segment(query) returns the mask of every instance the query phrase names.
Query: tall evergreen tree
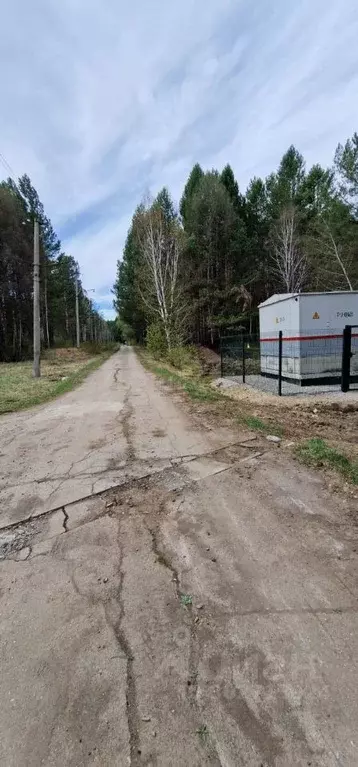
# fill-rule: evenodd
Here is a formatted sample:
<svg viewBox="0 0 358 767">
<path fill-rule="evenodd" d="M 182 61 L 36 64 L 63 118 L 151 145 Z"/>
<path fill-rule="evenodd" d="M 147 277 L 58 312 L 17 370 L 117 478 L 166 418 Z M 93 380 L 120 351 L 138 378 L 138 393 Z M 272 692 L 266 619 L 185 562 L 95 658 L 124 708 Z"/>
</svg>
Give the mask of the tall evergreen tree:
<svg viewBox="0 0 358 767">
<path fill-rule="evenodd" d="M 177 219 L 177 214 L 175 210 L 174 204 L 167 187 L 163 187 L 156 197 L 154 201 L 154 205 L 160 207 L 163 213 L 165 219 L 168 224 L 170 224 Z"/>
<path fill-rule="evenodd" d="M 58 343 L 75 343 L 75 284 L 78 279 L 82 337 L 95 338 L 103 327 L 104 322 L 84 294 L 80 282 L 78 265 L 73 258 L 60 253 L 61 245 L 30 178 L 25 174 L 16 185 L 11 178 L 0 184 L 0 360 L 15 360 L 29 357 L 32 352 L 33 304 L 33 228 L 34 216 L 38 219 L 40 227 L 40 282 L 42 342 L 48 346 Z"/>
<path fill-rule="evenodd" d="M 327 213 L 335 196 L 334 187 L 334 175 L 332 169 L 323 169 L 319 164 L 315 164 L 306 175 L 302 182 L 297 198 L 298 205 L 307 222 L 318 215 Z"/>
<path fill-rule="evenodd" d="M 300 194 L 305 175 L 305 164 L 302 156 L 292 145 L 283 156 L 277 172 L 270 174 L 266 180 L 266 187 L 268 211 L 272 221 L 276 221 L 284 209 L 295 205 Z"/>
<path fill-rule="evenodd" d="M 141 266 L 141 260 L 138 245 L 138 221 L 143 210 L 142 206 L 139 206 L 134 214 L 130 228 L 127 237 L 122 257 L 118 262 L 117 267 L 117 274 L 114 286 L 114 293 L 115 297 L 114 304 L 120 318 L 123 323 L 132 329 L 136 341 L 143 341 L 144 339 L 147 322 L 139 287 L 139 273 Z"/>
<path fill-rule="evenodd" d="M 304 157 L 292 144 L 284 154 L 277 168 L 265 179 L 255 178 L 250 181 L 245 196 L 241 194 L 232 168 L 228 163 L 220 174 L 215 170 L 204 172 L 198 163 L 194 166 L 185 185 L 180 204 L 180 213 L 184 240 L 183 285 L 191 307 L 190 336 L 195 341 L 212 342 L 220 329 L 239 323 L 250 326 L 258 304 L 272 293 L 299 285 L 305 289 L 349 289 L 358 285 L 358 133 L 337 149 L 333 169 L 315 165 L 306 172 Z M 138 263 L 132 253 L 127 252 L 119 268 L 120 276 L 121 310 L 129 323 L 133 317 L 134 284 L 138 283 Z M 293 271 L 283 279 L 278 260 L 280 253 L 277 242 L 282 231 L 291 228 L 295 232 L 291 250 Z M 168 190 L 163 188 L 154 202 L 164 210 L 169 225 L 177 218 Z M 149 320 L 144 310 L 142 324 Z"/>
<path fill-rule="evenodd" d="M 354 214 L 358 216 L 358 134 L 356 131 L 350 140 L 349 138 L 343 146 L 339 144 L 335 153 L 334 163 L 335 167 L 338 191 L 343 201 L 352 206 Z"/>
<path fill-rule="evenodd" d="M 208 332 L 209 341 L 213 344 L 217 319 L 221 315 L 224 322 L 235 310 L 235 300 L 230 293 L 235 284 L 240 267 L 240 246 L 244 254 L 244 235 L 239 218 L 229 193 L 215 170 L 203 175 L 186 208 L 185 231 L 188 237 L 188 246 L 186 252 L 186 273 L 190 286 L 188 291 L 195 315 L 195 320 L 193 328 L 194 337 L 198 340 L 204 341 Z"/>
<path fill-rule="evenodd" d="M 194 166 L 189 176 L 187 183 L 186 183 L 179 207 L 180 213 L 184 226 L 186 225 L 189 212 L 190 208 L 190 203 L 193 196 L 196 191 L 201 180 L 204 174 L 201 167 L 197 162 Z"/>
<path fill-rule="evenodd" d="M 236 181 L 233 170 L 228 163 L 223 170 L 221 174 L 220 178 L 226 189 L 228 193 L 232 203 L 234 209 L 238 216 L 240 216 L 243 220 L 245 217 L 245 198 L 240 194 L 238 182 Z"/>
</svg>

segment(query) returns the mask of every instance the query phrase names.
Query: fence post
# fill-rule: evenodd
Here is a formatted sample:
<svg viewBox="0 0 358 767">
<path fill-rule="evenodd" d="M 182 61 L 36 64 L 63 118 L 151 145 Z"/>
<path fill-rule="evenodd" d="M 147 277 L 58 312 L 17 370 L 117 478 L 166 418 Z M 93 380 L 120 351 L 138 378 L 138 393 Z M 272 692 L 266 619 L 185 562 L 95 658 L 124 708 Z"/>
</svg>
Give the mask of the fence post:
<svg viewBox="0 0 358 767">
<path fill-rule="evenodd" d="M 282 342 L 283 332 L 279 330 L 279 359 L 278 380 L 278 395 L 282 397 Z"/>
<path fill-rule="evenodd" d="M 245 383 L 246 373 L 246 367 L 245 348 L 245 339 L 243 335 L 242 337 L 242 382 Z"/>
<path fill-rule="evenodd" d="M 351 350 L 351 331 L 352 329 L 350 325 L 346 325 L 343 332 L 342 366 L 341 389 L 343 393 L 349 392 L 350 378 L 350 372 Z"/>
</svg>

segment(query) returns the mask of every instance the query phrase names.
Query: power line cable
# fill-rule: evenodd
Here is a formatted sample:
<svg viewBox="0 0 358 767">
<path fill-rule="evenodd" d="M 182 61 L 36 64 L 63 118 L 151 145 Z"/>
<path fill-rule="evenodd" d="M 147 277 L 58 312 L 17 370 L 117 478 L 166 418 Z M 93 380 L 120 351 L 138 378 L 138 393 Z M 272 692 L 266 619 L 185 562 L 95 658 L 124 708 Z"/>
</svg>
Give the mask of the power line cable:
<svg viewBox="0 0 358 767">
<path fill-rule="evenodd" d="M 15 172 L 2 153 L 0 151 L 0 161 L 6 171 L 6 172 L 10 174 L 10 177 L 17 191 L 22 198 L 26 201 L 14 177 L 16 176 Z"/>
<path fill-rule="evenodd" d="M 13 184 L 17 192 L 22 199 L 25 203 L 27 209 L 28 205 L 28 201 L 27 200 L 21 191 L 14 177 L 16 176 L 15 172 L 2 153 L 0 151 L 0 161 L 5 169 L 7 173 L 10 173 L 10 177 Z"/>
<path fill-rule="evenodd" d="M 0 160 L 2 164 L 6 171 L 10 173 L 10 176 L 15 176 L 15 174 L 11 166 L 6 159 L 2 153 L 0 153 Z"/>
</svg>

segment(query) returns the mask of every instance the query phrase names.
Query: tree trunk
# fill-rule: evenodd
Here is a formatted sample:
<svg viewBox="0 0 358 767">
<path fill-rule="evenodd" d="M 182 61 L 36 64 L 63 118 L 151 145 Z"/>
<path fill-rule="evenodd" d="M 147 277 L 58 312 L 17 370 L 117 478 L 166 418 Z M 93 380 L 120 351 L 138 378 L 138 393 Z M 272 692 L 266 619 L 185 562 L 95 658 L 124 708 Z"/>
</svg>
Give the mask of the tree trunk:
<svg viewBox="0 0 358 767">
<path fill-rule="evenodd" d="M 18 346 L 19 352 L 19 358 L 21 361 L 22 353 L 22 325 L 21 314 L 19 317 L 19 336 L 18 340 L 19 340 Z"/>
<path fill-rule="evenodd" d="M 13 340 L 12 344 L 13 352 L 13 358 L 15 361 L 16 357 L 16 339 L 17 331 L 16 326 L 15 311 L 13 310 L 12 309 L 13 327 Z"/>
<path fill-rule="evenodd" d="M 167 347 L 170 352 L 171 346 L 171 336 L 167 322 L 164 322 L 164 330 L 166 338 L 167 343 Z"/>
<path fill-rule="evenodd" d="M 349 291 L 353 291 L 353 287 L 345 267 L 343 261 L 340 257 L 338 248 L 334 239 L 333 235 L 329 231 L 330 238 L 332 243 L 334 255 L 338 262 L 341 268 L 348 286 L 349 290 Z"/>
<path fill-rule="evenodd" d="M 66 340 L 68 340 L 69 336 L 69 321 L 67 303 L 67 299 L 66 294 L 64 294 L 64 298 L 65 316 L 65 326 L 66 336 Z"/>
<path fill-rule="evenodd" d="M 6 321 L 6 313 L 5 298 L 3 293 L 1 299 L 1 309 L 0 313 L 2 330 L 3 342 L 0 347 L 0 359 L 6 359 L 6 334 L 7 330 Z M 1 351 L 4 351 L 2 356 Z"/>
</svg>

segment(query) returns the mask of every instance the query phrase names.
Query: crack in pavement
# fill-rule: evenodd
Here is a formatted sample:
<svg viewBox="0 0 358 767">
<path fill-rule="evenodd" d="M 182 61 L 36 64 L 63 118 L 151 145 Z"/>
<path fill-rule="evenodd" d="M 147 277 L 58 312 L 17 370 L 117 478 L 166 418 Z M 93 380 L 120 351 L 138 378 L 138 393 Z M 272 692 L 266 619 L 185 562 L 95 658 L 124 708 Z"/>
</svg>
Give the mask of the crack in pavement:
<svg viewBox="0 0 358 767">
<path fill-rule="evenodd" d="M 68 472 L 68 474 L 71 478 L 71 473 L 74 467 L 78 464 L 82 463 L 88 459 L 93 453 L 94 452 L 96 452 L 95 448 L 91 448 L 83 457 L 72 462 L 72 463 Z"/>
<path fill-rule="evenodd" d="M 96 482 L 92 482 L 92 489 L 90 493 L 80 497 L 66 503 L 67 507 L 83 502 L 92 498 L 99 497 L 110 491 L 124 490 L 136 483 L 151 478 L 160 478 L 161 475 L 177 467 L 179 468 L 200 459 L 212 456 L 230 447 L 238 446 L 241 442 L 229 443 L 229 444 L 206 453 L 184 455 L 176 458 L 169 459 L 171 464 L 156 472 L 151 471 L 137 477 L 131 477 L 117 484 L 111 485 L 107 488 L 95 491 L 93 489 Z M 35 519 L 40 519 L 46 516 L 62 510 L 63 504 L 57 506 L 43 511 L 37 514 L 33 513 L 25 518 L 3 526 L 0 525 L 0 531 L 12 530 Z M 219 471 L 212 473 L 215 475 L 234 468 L 238 462 L 233 461 L 230 465 L 225 467 Z M 49 498 L 63 485 L 66 480 L 62 479 L 55 490 L 51 492 Z M 197 482 L 208 477 L 189 480 L 189 483 L 193 482 Z M 254 458 L 256 454 L 240 459 L 245 460 L 250 458 Z M 176 462 L 173 467 L 172 461 Z M 74 480 L 74 477 L 69 478 Z"/>
<path fill-rule="evenodd" d="M 126 659 L 126 708 L 129 737 L 130 763 L 131 767 L 139 767 L 141 761 L 140 758 L 139 724 L 137 698 L 134 670 L 133 666 L 134 662 L 134 655 L 129 641 L 122 626 L 123 619 L 125 614 L 123 599 L 123 585 L 124 581 L 123 564 L 123 549 L 120 544 L 120 532 L 121 526 L 119 522 L 118 527 L 118 537 L 117 537 L 119 553 L 118 571 L 119 577 L 119 583 L 116 600 L 119 606 L 120 612 L 118 621 L 114 624 L 111 621 L 105 606 L 105 614 L 107 622 L 111 626 L 118 644 Z"/>
<path fill-rule="evenodd" d="M 121 369 L 121 367 L 119 366 L 117 366 L 114 371 L 113 375 L 113 379 L 116 384 L 118 383 L 118 375 Z"/>
<path fill-rule="evenodd" d="M 185 462 L 188 463 L 191 461 L 213 456 L 232 447 L 242 447 L 245 449 L 256 449 L 257 445 L 246 444 L 246 442 L 236 441 L 203 453 L 189 453 L 171 456 L 145 458 L 137 459 L 140 465 L 152 465 L 166 461 L 170 462 L 172 466 L 180 465 Z M 12 485 L 6 485 L 3 489 L 10 489 L 27 486 L 33 484 L 41 484 L 58 480 L 62 482 L 68 480 L 80 478 L 89 478 L 93 476 L 99 476 L 109 474 L 117 469 L 106 468 L 96 471 L 86 472 L 82 472 L 72 475 L 56 475 L 52 477 L 48 475 L 38 479 L 30 480 Z M 72 463 L 70 470 L 71 471 L 74 465 L 83 461 L 89 454 L 86 457 Z M 118 467 L 118 471 L 127 468 L 127 463 L 122 467 Z M 248 455 L 246 459 L 257 457 L 254 455 Z M 136 457 L 130 459 L 134 462 Z M 265 450 L 261 455 L 269 451 Z M 245 458 L 238 460 L 245 460 Z"/>
<path fill-rule="evenodd" d="M 126 664 L 126 711 L 129 739 L 130 761 L 131 767 L 140 767 L 139 723 L 135 679 L 133 666 L 134 662 L 134 655 L 129 641 L 121 624 L 125 614 L 123 599 L 123 585 L 124 581 L 123 566 L 123 550 L 120 543 L 120 532 L 121 522 L 118 520 L 118 528 L 117 542 L 119 554 L 118 569 L 118 587 L 114 596 L 102 597 L 81 589 L 75 575 L 77 569 L 72 563 L 70 574 L 71 582 L 76 593 L 82 598 L 93 604 L 102 605 L 106 623 L 113 633 Z M 69 519 L 64 506 L 62 511 Z M 116 617 L 113 616 L 113 607 L 115 607 Z M 69 562 L 65 556 L 61 561 Z M 64 527 L 68 520 L 64 519 Z"/>
<path fill-rule="evenodd" d="M 133 412 L 133 406 L 130 400 L 130 396 L 132 388 L 132 386 L 128 384 L 127 390 L 124 397 L 124 406 L 122 410 L 121 419 L 121 423 L 124 437 L 126 441 L 127 446 L 126 451 L 126 460 L 129 462 L 135 460 L 135 451 L 132 439 L 130 424 L 130 420 L 132 416 Z"/>
<path fill-rule="evenodd" d="M 252 759 L 267 764 L 281 758 L 288 764 L 306 754 L 306 742 L 320 745 L 327 731 L 328 746 L 345 748 L 347 722 L 354 740 L 354 716 L 350 722 L 345 705 L 354 684 L 353 665 L 344 663 L 347 653 L 353 658 L 353 627 L 358 605 L 334 583 L 336 566 L 326 566 L 332 540 L 324 539 L 320 547 L 308 543 L 321 529 L 310 521 L 306 539 L 299 541 L 301 515 L 292 515 L 285 483 L 280 481 L 286 467 L 277 454 L 273 464 L 279 479 L 270 478 L 271 460 L 263 459 L 252 488 L 247 488 L 246 475 L 255 476 L 255 469 L 239 468 L 241 461 L 255 460 L 266 443 L 263 439 L 241 440 L 201 453 L 226 440 L 222 433 L 209 442 L 181 431 L 169 417 L 165 423 L 177 449 L 174 457 L 158 465 L 155 458 L 140 465 L 138 459 L 108 474 L 96 470 L 105 465 L 104 457 L 74 461 L 75 449 L 61 468 L 90 477 L 86 482 L 60 485 L 72 477 L 61 477 L 41 491 L 31 507 L 28 488 L 22 493 L 27 506 L 18 507 L 17 515 L 41 512 L 39 525 L 31 522 L 26 530 L 35 542 L 32 558 L 49 556 L 47 574 L 53 573 L 53 558 L 62 558 L 53 584 L 60 597 L 48 609 L 49 619 L 58 621 L 64 669 L 76 651 L 81 659 L 79 687 L 76 683 L 74 703 L 66 707 L 66 720 L 56 738 L 60 749 L 65 741 L 75 750 L 80 726 L 92 736 L 99 721 L 105 762 L 112 731 L 121 731 L 121 749 L 114 761 L 123 758 L 134 767 L 180 760 L 190 765 L 208 763 L 196 747 L 198 734 L 205 749 L 218 749 L 223 765 Z M 136 388 L 133 376 L 133 390 L 127 389 L 125 413 L 121 385 L 111 384 L 121 402 L 122 413 L 127 434 L 127 442 L 113 447 L 113 455 L 142 449 L 139 435 L 151 428 L 151 414 L 145 412 L 146 397 L 133 404 Z M 333 741 L 332 728 L 325 718 L 329 706 L 343 710 L 337 725 L 343 727 L 341 741 Z M 323 679 L 319 672 L 306 681 L 305 676 L 311 657 L 329 671 Z M 213 568 L 203 549 L 206 534 L 212 535 L 209 551 L 218 554 L 219 566 Z M 338 674 L 328 675 L 339 651 L 345 676 L 340 688 Z M 18 565 L 24 585 L 38 567 Z M 48 588 L 42 559 L 39 569 L 39 594 Z M 102 674 L 102 654 L 108 664 L 108 676 L 93 683 L 95 673 Z M 23 654 L 30 652 L 29 679 L 33 671 L 31 648 L 39 643 L 31 637 Z M 106 639 L 106 654 L 96 651 L 98 633 Z M 42 619 L 39 624 L 41 657 L 46 644 Z M 56 701 L 54 729 L 65 718 Z M 94 644 L 82 641 L 81 630 L 94 632 Z M 303 484 L 297 480 L 288 486 L 289 493 L 299 493 Z M 11 591 L 11 599 L 21 600 L 19 581 Z M 162 446 L 150 440 L 143 455 L 153 446 L 158 456 Z M 351 584 L 351 569 L 337 572 Z M 279 539 L 274 566 L 270 547 Z M 111 721 L 110 732 L 103 726 L 108 709 Z M 32 621 L 31 602 L 22 621 Z M 72 643 L 72 616 L 80 616 L 79 630 L 74 623 Z M 93 719 L 88 705 L 92 697 L 96 702 Z M 88 492 L 88 496 L 65 503 L 77 494 Z M 185 604 L 184 594 L 192 594 L 193 604 Z M 298 650 L 292 661 L 286 647 Z M 227 478 L 206 480 L 227 471 Z M 68 638 L 66 615 L 71 615 L 70 633 Z M 38 581 L 29 581 L 31 596 Z M 113 692 L 113 697 L 105 698 L 107 685 Z M 57 656 L 53 676 L 59 676 Z M 61 502 L 60 511 L 48 507 Z M 89 449 L 87 435 L 81 448 Z M 312 760 L 322 758 L 315 749 Z M 310 681 L 316 694 L 310 698 Z M 322 706 L 317 694 L 325 693 Z M 77 587 L 81 600 L 72 591 Z M 87 470 L 92 462 L 96 471 Z"/>
<path fill-rule="evenodd" d="M 198 655 L 197 648 L 193 649 L 196 642 L 196 635 L 192 604 L 186 606 L 186 612 L 190 619 L 190 637 L 189 660 L 189 673 L 188 696 L 191 703 L 196 705 Z M 175 585 L 176 592 L 179 602 L 182 596 L 179 574 L 162 547 L 159 544 L 158 538 L 159 536 L 159 526 L 154 527 L 146 526 L 151 536 L 153 552 L 158 562 L 168 569 L 172 575 L 172 580 Z M 165 506 L 165 499 L 160 506 L 160 510 Z"/>
<path fill-rule="evenodd" d="M 66 507 L 64 506 L 63 505 L 62 511 L 64 515 L 63 526 L 65 532 L 67 533 L 68 531 L 67 523 L 69 519 L 69 516 L 66 511 Z"/>
<path fill-rule="evenodd" d="M 195 709 L 197 714 L 201 714 L 197 699 L 198 685 L 198 672 L 200 653 L 199 641 L 197 634 L 197 618 L 199 617 L 194 615 L 193 606 L 190 604 L 184 607 L 186 616 L 186 621 L 189 625 L 189 652 L 188 667 L 189 677 L 187 681 L 187 689 L 186 693 L 190 704 Z M 181 601 L 183 594 L 181 587 L 179 573 L 158 541 L 160 531 L 158 525 L 152 526 L 144 521 L 145 526 L 150 534 L 152 543 L 152 550 L 159 564 L 163 565 L 172 575 L 172 581 L 175 585 L 175 589 L 178 600 Z M 212 739 L 210 742 L 206 743 L 206 749 L 211 756 L 215 757 L 216 763 L 220 767 L 221 761 Z M 159 506 L 159 511 L 165 508 L 166 502 L 165 498 Z"/>
</svg>

